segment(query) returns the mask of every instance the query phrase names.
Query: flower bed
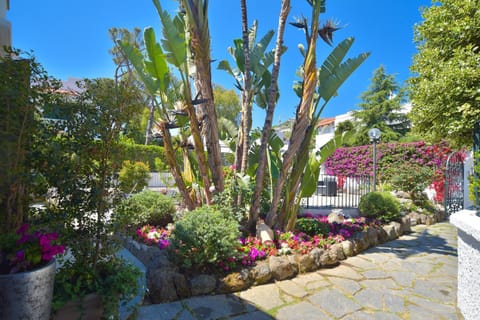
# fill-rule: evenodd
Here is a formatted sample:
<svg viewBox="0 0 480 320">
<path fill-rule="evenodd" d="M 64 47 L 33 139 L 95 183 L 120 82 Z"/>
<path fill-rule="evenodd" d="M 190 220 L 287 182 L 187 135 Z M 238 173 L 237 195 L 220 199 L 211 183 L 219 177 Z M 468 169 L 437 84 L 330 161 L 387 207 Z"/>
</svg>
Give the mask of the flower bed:
<svg viewBox="0 0 480 320">
<path fill-rule="evenodd" d="M 345 219 L 342 223 L 333 222 L 329 224 L 327 216 L 317 216 L 306 214 L 302 218 L 314 219 L 317 220 L 328 228 L 326 235 L 316 235 L 310 236 L 301 232 L 284 232 L 276 231 L 274 241 L 269 241 L 263 242 L 254 236 L 242 237 L 239 241 L 236 254 L 226 261 L 219 261 L 218 266 L 225 271 L 229 271 L 241 266 L 253 266 L 257 261 L 266 259 L 270 256 L 279 256 L 289 254 L 307 254 L 316 248 L 329 249 L 332 245 L 340 243 L 349 238 L 356 232 L 365 231 L 370 227 L 380 226 L 380 222 L 372 219 L 360 218 Z M 147 245 L 157 246 L 161 250 L 170 248 L 170 237 L 173 225 L 169 225 L 166 229 L 147 225 L 135 231 L 139 241 Z"/>
<path fill-rule="evenodd" d="M 407 215 L 399 222 L 392 222 L 383 226 L 373 221 L 367 221 L 363 218 L 351 220 L 347 219 L 342 223 L 329 223 L 329 233 L 325 236 L 307 237 L 306 235 L 289 233 L 276 233 L 275 241 L 262 243 L 255 237 L 250 237 L 239 239 L 238 253 L 233 261 L 222 261 L 218 266 L 218 272 L 191 273 L 184 272 L 170 260 L 166 249 L 169 245 L 168 238 L 171 230 L 145 227 L 138 231 L 136 240 L 132 237 L 125 239 L 124 246 L 134 254 L 147 268 L 147 286 L 149 290 L 149 299 L 151 303 L 159 303 L 178 300 L 196 295 L 228 293 L 247 289 L 251 286 L 264 284 L 269 282 L 293 278 L 298 274 L 314 271 L 321 268 L 337 265 L 340 261 L 381 243 L 395 239 L 404 233 L 410 232 L 410 219 Z M 320 217 L 321 221 L 325 222 L 326 217 Z"/>
</svg>

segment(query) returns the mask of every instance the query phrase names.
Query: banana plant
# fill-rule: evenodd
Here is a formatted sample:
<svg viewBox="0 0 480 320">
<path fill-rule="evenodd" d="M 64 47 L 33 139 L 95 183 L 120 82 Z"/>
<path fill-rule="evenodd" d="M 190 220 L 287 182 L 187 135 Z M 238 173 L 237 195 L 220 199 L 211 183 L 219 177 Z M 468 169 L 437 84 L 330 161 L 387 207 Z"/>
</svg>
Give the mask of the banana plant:
<svg viewBox="0 0 480 320">
<path fill-rule="evenodd" d="M 235 61 L 236 67 L 232 67 L 227 60 L 222 60 L 218 65 L 218 69 L 225 71 L 233 77 L 235 82 L 235 86 L 242 92 L 242 118 L 240 123 L 236 153 L 236 166 L 242 175 L 247 171 L 248 157 L 248 153 L 250 142 L 250 134 L 252 123 L 252 106 L 256 96 L 265 86 L 269 87 L 271 77 L 269 68 L 273 62 L 273 52 L 266 51 L 269 46 L 274 34 L 274 30 L 270 30 L 257 42 L 258 21 L 254 20 L 252 27 L 249 28 L 247 36 L 242 39 L 234 39 L 234 46 L 227 49 L 229 53 Z M 266 104 L 259 105 L 265 107 Z"/>
<path fill-rule="evenodd" d="M 194 67 L 191 71 L 190 75 L 193 79 L 197 99 L 196 110 L 197 121 L 201 123 L 202 135 L 204 137 L 206 149 L 208 156 L 208 164 L 212 178 L 216 191 L 222 192 L 224 188 L 224 182 L 223 173 L 217 116 L 214 104 L 211 69 L 210 42 L 210 37 L 208 19 L 208 12 L 209 0 L 179 0 L 184 15 L 185 25 L 184 33 L 189 52 L 189 58 Z M 154 0 L 155 6 L 160 7 L 159 0 Z"/>
<path fill-rule="evenodd" d="M 267 216 L 267 223 L 278 229 L 292 229 L 296 218 L 301 197 L 300 185 L 309 161 L 310 152 L 312 148 L 312 143 L 317 123 L 323 110 L 332 97 L 336 94 L 338 89 L 356 68 L 368 57 L 369 53 L 363 53 L 354 58 L 343 61 L 353 42 L 353 38 L 349 38 L 341 42 L 326 59 L 318 71 L 316 66 L 317 36 L 325 40 L 328 44 L 332 44 L 332 34 L 337 28 L 328 21 L 320 30 L 318 18 L 325 10 L 325 0 L 313 0 L 308 2 L 312 5 L 312 12 L 310 28 L 307 27 L 306 19 L 296 23 L 296 27 L 304 29 L 308 46 L 306 51 L 300 45 L 300 51 L 304 58 L 302 70 L 302 81 L 294 87 L 296 93 L 300 96 L 300 100 L 288 148 L 284 155 L 280 175 L 274 190 L 274 195 L 271 209 Z M 283 199 L 280 206 L 279 203 L 283 194 Z"/>
</svg>

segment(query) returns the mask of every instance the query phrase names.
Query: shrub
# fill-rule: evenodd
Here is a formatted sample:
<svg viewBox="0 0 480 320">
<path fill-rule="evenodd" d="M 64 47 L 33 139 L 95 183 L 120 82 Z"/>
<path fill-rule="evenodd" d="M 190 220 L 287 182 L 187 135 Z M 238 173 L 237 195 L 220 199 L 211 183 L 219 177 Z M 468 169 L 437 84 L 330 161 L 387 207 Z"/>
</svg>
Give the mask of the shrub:
<svg viewBox="0 0 480 320">
<path fill-rule="evenodd" d="M 171 198 L 160 193 L 149 190 L 145 190 L 130 197 L 130 198 L 123 200 L 121 204 L 117 208 L 115 217 L 117 222 L 124 227 L 131 229 L 137 228 L 146 225 L 158 226 L 163 227 L 173 221 L 173 217 L 175 210 L 174 202 Z"/>
<path fill-rule="evenodd" d="M 169 169 L 165 166 L 166 161 L 164 149 L 162 146 L 150 145 L 137 144 L 126 141 L 121 141 L 119 144 L 119 149 L 115 155 L 115 161 L 119 164 L 123 161 L 127 160 L 134 161 L 140 161 L 148 164 L 152 171 L 165 171 Z"/>
<path fill-rule="evenodd" d="M 402 164 L 397 167 L 396 174 L 394 174 L 390 180 L 391 185 L 396 189 L 404 191 L 410 193 L 413 200 L 420 199 L 423 191 L 427 186 L 431 184 L 433 175 L 432 169 L 424 166 L 408 164 Z"/>
<path fill-rule="evenodd" d="M 300 232 L 304 233 L 310 236 L 321 235 L 327 236 L 330 231 L 327 223 L 322 222 L 317 219 L 305 218 L 301 218 L 296 221 L 295 225 L 295 229 Z"/>
<path fill-rule="evenodd" d="M 359 210 L 362 215 L 367 217 L 374 218 L 378 219 L 384 222 L 388 222 L 396 220 L 400 217 L 400 204 L 398 200 L 392 195 L 388 192 L 371 192 L 361 197 L 359 205 Z"/>
<path fill-rule="evenodd" d="M 139 161 L 135 162 L 128 161 L 124 161 L 121 169 L 119 173 L 119 185 L 121 190 L 126 193 L 132 193 L 141 191 L 148 184 L 147 180 L 150 176 L 150 170 L 148 164 Z"/>
<path fill-rule="evenodd" d="M 221 212 L 211 207 L 204 206 L 189 212 L 179 221 L 175 224 L 175 228 L 172 233 L 171 246 L 174 260 L 182 266 L 188 269 L 202 270 L 206 267 L 211 266 L 220 262 L 234 259 L 240 244 L 238 239 L 239 235 L 239 225 L 234 219 L 227 217 Z"/>
</svg>

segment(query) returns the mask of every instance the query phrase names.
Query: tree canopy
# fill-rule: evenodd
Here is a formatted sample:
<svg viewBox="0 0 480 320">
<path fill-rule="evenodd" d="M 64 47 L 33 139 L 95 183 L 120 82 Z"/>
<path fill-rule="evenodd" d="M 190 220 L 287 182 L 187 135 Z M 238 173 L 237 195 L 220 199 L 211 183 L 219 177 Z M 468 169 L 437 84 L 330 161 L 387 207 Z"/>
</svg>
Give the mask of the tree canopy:
<svg viewBox="0 0 480 320">
<path fill-rule="evenodd" d="M 405 99 L 404 91 L 396 81 L 394 75 L 387 74 L 384 66 L 381 66 L 374 71 L 369 88 L 361 96 L 362 101 L 359 104 L 360 110 L 354 111 L 353 114 L 360 124 L 353 139 L 355 145 L 364 145 L 369 143 L 368 130 L 375 127 L 381 130 L 382 134 L 382 141 L 397 141 L 407 133 L 409 129 L 409 123 L 405 114 L 400 112 Z"/>
<path fill-rule="evenodd" d="M 415 26 L 415 42 L 419 51 L 414 57 L 411 70 L 415 75 L 409 79 L 410 87 L 410 96 L 413 106 L 411 114 L 413 129 L 424 136 L 428 141 L 438 141 L 446 138 L 456 146 L 471 145 L 474 123 L 480 120 L 480 5 L 480 0 L 440 0 L 437 4 L 423 10 L 422 15 L 424 21 L 420 24 Z"/>
</svg>

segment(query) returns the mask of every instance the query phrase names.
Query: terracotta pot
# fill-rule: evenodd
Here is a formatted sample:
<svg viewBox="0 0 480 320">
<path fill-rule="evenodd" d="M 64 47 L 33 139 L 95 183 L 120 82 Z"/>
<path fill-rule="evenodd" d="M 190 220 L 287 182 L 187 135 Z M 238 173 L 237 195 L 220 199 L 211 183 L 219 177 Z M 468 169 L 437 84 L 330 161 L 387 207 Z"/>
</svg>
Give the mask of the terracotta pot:
<svg viewBox="0 0 480 320">
<path fill-rule="evenodd" d="M 56 264 L 54 259 L 51 262 L 44 266 L 31 271 L 4 275 L 0 275 L 0 319 L 4 320 L 17 319 L 31 319 L 46 320 L 50 319 L 51 308 Z"/>
<path fill-rule="evenodd" d="M 100 296 L 96 293 L 92 293 L 87 295 L 81 299 L 74 300 L 67 303 L 61 308 L 53 314 L 53 320 L 69 320 L 73 319 L 90 320 L 97 320 L 102 318 L 103 312 L 103 308 Z"/>
</svg>

